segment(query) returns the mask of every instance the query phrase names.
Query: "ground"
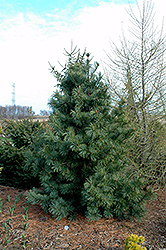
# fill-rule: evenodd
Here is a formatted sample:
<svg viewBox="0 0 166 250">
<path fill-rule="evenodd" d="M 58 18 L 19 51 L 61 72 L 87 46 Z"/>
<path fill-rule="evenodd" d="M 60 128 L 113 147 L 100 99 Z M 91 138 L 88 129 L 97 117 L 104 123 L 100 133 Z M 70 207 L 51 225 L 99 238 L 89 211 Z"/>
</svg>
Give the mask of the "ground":
<svg viewBox="0 0 166 250">
<path fill-rule="evenodd" d="M 25 199 L 25 191 L 10 187 L 0 186 L 0 191 L 1 205 L 3 203 L 0 215 L 0 249 L 31 249 L 35 250 L 42 249 L 67 249 L 72 250 L 76 249 L 91 250 L 101 250 L 105 249 L 114 250 L 121 250 L 125 248 L 123 247 L 125 238 L 131 233 L 144 236 L 145 238 L 144 246 L 149 250 L 166 250 L 166 231 L 165 194 L 163 189 L 154 190 L 156 198 L 150 201 L 146 205 L 147 214 L 141 221 L 135 219 L 132 221 L 119 221 L 115 218 L 107 219 L 103 219 L 93 222 L 88 221 L 84 216 L 78 215 L 77 220 L 71 221 L 64 219 L 60 221 L 56 221 L 50 214 L 45 214 L 40 206 L 30 204 L 27 209 L 28 204 Z M 12 209 L 13 204 L 18 201 L 11 217 Z M 27 222 L 25 220 L 27 210 L 28 219 Z M 27 225 L 27 230 L 23 227 Z"/>
</svg>

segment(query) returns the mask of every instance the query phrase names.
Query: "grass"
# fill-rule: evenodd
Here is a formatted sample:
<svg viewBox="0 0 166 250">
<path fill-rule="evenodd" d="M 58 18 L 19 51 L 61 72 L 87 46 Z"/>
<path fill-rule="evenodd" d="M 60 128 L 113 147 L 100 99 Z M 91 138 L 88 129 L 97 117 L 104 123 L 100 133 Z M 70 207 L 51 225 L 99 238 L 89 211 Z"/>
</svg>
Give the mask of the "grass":
<svg viewBox="0 0 166 250">
<path fill-rule="evenodd" d="M 9 206 L 9 217 L 8 217 L 6 222 L 3 222 L 3 226 L 5 233 L 4 239 L 5 247 L 4 246 L 3 250 L 7 249 L 8 246 L 11 241 L 9 238 L 9 234 L 10 234 L 12 229 L 11 220 L 14 220 L 14 210 L 16 210 L 16 205 L 18 204 L 19 200 L 23 198 L 22 194 L 21 192 L 19 197 L 16 196 L 14 202 L 14 206 L 13 204 L 10 208 Z M 24 210 L 25 214 L 22 215 L 23 218 L 22 223 L 23 228 L 25 231 L 28 227 L 28 214 L 29 202 L 26 201 L 27 205 L 27 207 L 22 206 L 22 207 Z M 26 244 L 25 235 L 23 232 L 21 237 L 23 241 L 22 243 L 23 249 L 26 249 Z M 1 200 L 0 205 L 0 213 L 2 213 L 3 203 Z M 13 202 L 13 201 L 9 195 L 8 198 L 8 202 Z"/>
</svg>

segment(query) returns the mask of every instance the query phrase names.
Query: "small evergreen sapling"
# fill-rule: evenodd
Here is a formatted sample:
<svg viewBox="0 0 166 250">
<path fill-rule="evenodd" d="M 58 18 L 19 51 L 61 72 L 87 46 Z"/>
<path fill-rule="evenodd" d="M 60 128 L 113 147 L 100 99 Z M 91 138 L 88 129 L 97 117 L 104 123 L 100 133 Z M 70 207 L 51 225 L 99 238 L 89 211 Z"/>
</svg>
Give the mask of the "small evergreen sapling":
<svg viewBox="0 0 166 250">
<path fill-rule="evenodd" d="M 112 108 L 108 87 L 102 79 L 102 75 L 97 72 L 99 63 L 91 64 L 90 55 L 85 53 L 82 55 L 74 50 L 70 53 L 67 53 L 68 59 L 67 63 L 61 73 L 57 72 L 52 66 L 52 72 L 57 79 L 59 88 L 53 95 L 49 103 L 53 111 L 46 126 L 47 127 L 42 146 L 38 149 L 39 155 L 43 157 L 44 163 L 41 170 L 39 166 L 39 172 L 42 189 L 33 189 L 28 194 L 29 201 L 35 204 L 40 204 L 46 212 L 51 212 L 58 220 L 64 217 L 75 218 L 78 212 L 84 213 L 90 219 L 97 219 L 103 216 L 108 218 L 114 215 L 121 219 L 136 216 L 141 216 L 143 211 L 143 203 L 150 193 L 142 190 L 142 181 L 140 177 L 130 173 L 129 163 L 125 157 L 125 140 L 130 134 L 132 129 L 126 122 L 123 113 L 123 106 L 125 105 L 122 101 L 116 108 Z"/>
</svg>

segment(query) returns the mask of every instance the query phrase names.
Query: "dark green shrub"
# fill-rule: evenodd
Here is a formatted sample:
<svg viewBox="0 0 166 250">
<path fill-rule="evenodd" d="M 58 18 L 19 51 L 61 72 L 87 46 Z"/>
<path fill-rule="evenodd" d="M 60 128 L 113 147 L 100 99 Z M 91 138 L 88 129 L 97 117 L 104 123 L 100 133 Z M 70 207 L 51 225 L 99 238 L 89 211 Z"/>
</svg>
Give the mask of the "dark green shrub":
<svg viewBox="0 0 166 250">
<path fill-rule="evenodd" d="M 0 177 L 0 184 L 7 185 L 22 188 L 29 188 L 35 186 L 39 186 L 38 176 L 34 176 L 32 169 L 25 168 L 25 153 L 32 145 L 41 132 L 42 126 L 43 126 L 39 121 L 35 122 L 31 119 L 25 119 L 21 121 L 9 120 L 4 120 L 3 132 L 0 137 L 0 167 L 3 167 Z"/>
</svg>

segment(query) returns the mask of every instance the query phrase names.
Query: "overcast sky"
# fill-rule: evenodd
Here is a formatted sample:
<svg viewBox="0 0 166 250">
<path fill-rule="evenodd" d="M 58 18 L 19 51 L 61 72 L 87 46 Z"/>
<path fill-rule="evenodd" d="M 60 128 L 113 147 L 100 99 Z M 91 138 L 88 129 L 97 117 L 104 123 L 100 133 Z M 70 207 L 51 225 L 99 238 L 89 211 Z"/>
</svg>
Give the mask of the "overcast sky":
<svg viewBox="0 0 166 250">
<path fill-rule="evenodd" d="M 27 106 L 31 106 L 37 115 L 42 110 L 48 110 L 47 102 L 55 89 L 56 79 L 50 74 L 48 61 L 59 70 L 58 60 L 62 63 L 65 61 L 64 48 L 70 51 L 72 40 L 74 46 L 77 45 L 82 51 L 86 48 L 93 55 L 95 60 L 99 62 L 105 57 L 105 51 L 109 52 L 110 40 L 117 42 L 121 34 L 122 22 L 125 28 L 129 24 L 126 9 L 129 1 L 134 9 L 136 0 L 78 0 L 80 1 L 72 0 L 0 0 L 0 105 L 4 106 L 12 104 L 12 84 L 15 83 L 15 101 L 16 105 Z M 160 28 L 161 26 L 161 19 L 165 14 L 166 4 L 166 0 L 154 0 L 155 8 L 157 15 L 157 21 Z M 139 0 L 141 3 L 143 0 Z"/>
</svg>

